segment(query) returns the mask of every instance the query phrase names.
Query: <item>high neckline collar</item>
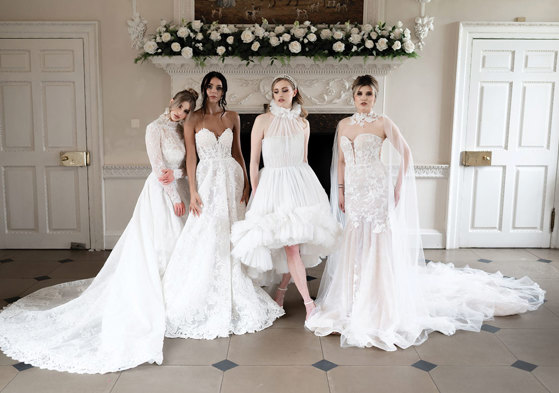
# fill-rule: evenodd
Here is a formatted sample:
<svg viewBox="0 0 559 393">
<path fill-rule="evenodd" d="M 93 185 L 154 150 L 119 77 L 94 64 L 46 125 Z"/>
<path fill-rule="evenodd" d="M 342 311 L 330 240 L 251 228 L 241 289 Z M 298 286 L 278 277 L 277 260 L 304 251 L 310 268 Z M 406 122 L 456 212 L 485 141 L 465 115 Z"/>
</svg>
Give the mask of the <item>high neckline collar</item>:
<svg viewBox="0 0 559 393">
<path fill-rule="evenodd" d="M 378 119 L 378 115 L 373 111 L 372 110 L 368 113 L 361 113 L 357 112 L 352 115 L 351 118 L 350 124 L 357 124 L 360 126 L 364 126 L 366 121 L 368 123 L 372 123 Z"/>
<path fill-rule="evenodd" d="M 301 113 L 301 106 L 297 103 L 293 103 L 292 108 L 288 109 L 289 108 L 284 108 L 277 105 L 275 101 L 272 100 L 270 104 L 270 112 L 275 116 L 283 118 L 284 117 L 293 119 L 299 117 Z"/>
</svg>

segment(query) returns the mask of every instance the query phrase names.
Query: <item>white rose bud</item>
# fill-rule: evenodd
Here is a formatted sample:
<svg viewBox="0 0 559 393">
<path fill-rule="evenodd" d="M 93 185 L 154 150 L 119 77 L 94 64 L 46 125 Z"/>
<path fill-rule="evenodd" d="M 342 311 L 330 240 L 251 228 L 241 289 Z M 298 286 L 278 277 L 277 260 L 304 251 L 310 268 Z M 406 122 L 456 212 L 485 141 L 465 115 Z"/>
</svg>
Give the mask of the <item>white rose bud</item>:
<svg viewBox="0 0 559 393">
<path fill-rule="evenodd" d="M 317 36 L 313 33 L 311 33 L 307 35 L 307 37 L 308 41 L 313 42 L 315 42 L 317 40 Z"/>
<path fill-rule="evenodd" d="M 300 52 L 302 48 L 300 43 L 298 41 L 294 41 L 289 44 L 289 49 L 292 53 L 296 53 L 295 54 Z"/>
<path fill-rule="evenodd" d="M 220 56 L 221 56 L 226 52 L 226 48 L 223 46 L 218 46 L 216 50 L 217 54 Z"/>
<path fill-rule="evenodd" d="M 241 35 L 241 38 L 244 43 L 249 43 L 253 41 L 255 37 L 253 33 L 250 30 L 246 29 L 246 31 L 245 29 Z"/>
<path fill-rule="evenodd" d="M 260 46 L 260 43 L 257 41 L 255 41 L 251 46 L 251 50 L 256 52 L 256 50 L 257 52 Z"/>
<path fill-rule="evenodd" d="M 327 29 L 324 29 L 320 31 L 320 35 L 321 39 L 325 40 L 326 39 L 330 39 L 332 37 L 332 33 L 331 30 Z"/>
<path fill-rule="evenodd" d="M 227 36 L 226 42 L 230 45 L 232 45 L 234 41 L 234 37 L 233 36 L 229 36 L 228 38 Z"/>
<path fill-rule="evenodd" d="M 370 34 L 371 39 L 373 39 L 373 40 L 377 38 L 378 37 L 378 33 L 374 31 L 373 30 Z"/>
<path fill-rule="evenodd" d="M 203 24 L 200 20 L 194 20 L 191 25 L 194 30 L 199 32 Z"/>
<path fill-rule="evenodd" d="M 162 41 L 160 36 L 156 36 L 156 37 L 155 41 L 158 42 L 162 42 Z"/>
<path fill-rule="evenodd" d="M 210 34 L 210 39 L 215 42 L 215 41 L 219 41 L 221 39 L 221 35 L 216 31 L 212 31 Z"/>
<path fill-rule="evenodd" d="M 333 38 L 337 40 L 339 40 L 343 38 L 344 36 L 343 32 L 342 32 L 338 30 L 336 30 L 333 34 Z"/>
<path fill-rule="evenodd" d="M 371 32 L 373 30 L 373 26 L 370 24 L 367 24 L 363 25 L 363 31 L 367 33 Z"/>
<path fill-rule="evenodd" d="M 304 22 L 303 25 L 308 27 L 309 26 L 311 25 L 311 22 L 307 20 L 307 21 Z"/>
<path fill-rule="evenodd" d="M 410 53 L 414 52 L 415 48 L 415 47 L 414 43 L 410 40 L 408 40 L 404 42 L 403 46 L 404 50 L 406 53 Z"/>
<path fill-rule="evenodd" d="M 163 42 L 167 42 L 171 40 L 171 38 L 172 38 L 170 33 L 166 32 L 161 35 L 161 39 Z"/>
<path fill-rule="evenodd" d="M 203 49 L 203 45 L 202 43 L 198 43 L 194 45 L 201 50 Z"/>
<path fill-rule="evenodd" d="M 193 52 L 192 48 L 188 47 L 184 47 L 181 52 L 181 55 L 186 58 L 188 59 L 192 58 L 193 54 Z"/>
<path fill-rule="evenodd" d="M 179 52 L 181 51 L 181 47 L 179 43 L 177 42 L 173 42 L 171 45 L 171 49 L 175 52 Z"/>
<path fill-rule="evenodd" d="M 349 41 L 354 44 L 358 44 L 361 40 L 361 35 L 359 34 L 351 34 Z"/>
<path fill-rule="evenodd" d="M 158 47 L 156 42 L 152 40 L 150 41 L 148 41 L 145 43 L 143 48 L 146 53 L 153 54 L 155 53 Z"/>
<path fill-rule="evenodd" d="M 373 48 L 374 44 L 375 43 L 371 40 L 366 40 L 365 43 L 365 47 L 369 49 Z"/>
<path fill-rule="evenodd" d="M 357 49 L 357 46 L 353 45 L 355 46 L 353 46 L 351 51 L 353 52 L 357 51 L 358 47 Z"/>
<path fill-rule="evenodd" d="M 399 50 L 401 47 L 402 46 L 400 41 L 395 41 L 393 45 L 392 44 L 392 49 L 395 50 Z"/>
<path fill-rule="evenodd" d="M 400 28 L 403 27 L 403 23 L 400 21 L 399 20 L 396 24 L 396 27 Z"/>
<path fill-rule="evenodd" d="M 181 27 L 177 32 L 177 36 L 181 38 L 185 38 L 189 33 L 189 32 L 188 28 L 184 27 Z"/>
<path fill-rule="evenodd" d="M 284 33 L 285 31 L 285 27 L 282 25 L 278 26 L 276 26 L 274 30 L 275 33 L 279 35 L 280 34 Z"/>
<path fill-rule="evenodd" d="M 410 35 L 410 31 L 407 27 L 404 31 L 404 37 L 408 39 L 410 38 L 411 34 Z"/>
<path fill-rule="evenodd" d="M 332 47 L 335 52 L 343 52 L 345 48 L 345 44 L 339 41 L 338 41 L 334 43 Z"/>
<path fill-rule="evenodd" d="M 380 38 L 376 44 L 376 46 L 379 51 L 383 51 L 388 48 L 388 44 L 386 43 L 389 41 L 385 38 Z"/>
<path fill-rule="evenodd" d="M 285 34 L 282 34 L 281 39 L 283 42 L 287 42 L 291 40 L 291 35 L 287 33 L 283 33 Z"/>
<path fill-rule="evenodd" d="M 204 39 L 204 35 L 201 33 L 197 33 L 195 38 L 200 41 Z"/>
<path fill-rule="evenodd" d="M 271 36 L 273 37 L 270 37 L 270 42 L 271 46 L 273 46 L 274 47 L 279 45 L 280 44 L 280 40 L 275 36 Z"/>
<path fill-rule="evenodd" d="M 310 29 L 311 33 L 315 33 L 317 30 L 317 28 L 313 26 L 312 26 L 308 29 Z"/>
</svg>

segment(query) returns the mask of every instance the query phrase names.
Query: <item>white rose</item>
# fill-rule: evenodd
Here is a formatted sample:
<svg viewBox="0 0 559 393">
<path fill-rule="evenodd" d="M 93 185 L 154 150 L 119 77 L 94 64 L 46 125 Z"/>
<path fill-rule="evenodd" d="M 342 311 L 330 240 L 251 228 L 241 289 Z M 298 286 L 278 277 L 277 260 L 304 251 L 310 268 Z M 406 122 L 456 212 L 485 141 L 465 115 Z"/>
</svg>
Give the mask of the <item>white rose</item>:
<svg viewBox="0 0 559 393">
<path fill-rule="evenodd" d="M 365 47 L 369 49 L 373 48 L 374 46 L 374 42 L 371 40 L 366 40 L 365 43 Z"/>
<path fill-rule="evenodd" d="M 316 27 L 312 26 L 308 29 L 310 29 L 311 33 L 315 33 L 318 29 Z"/>
<path fill-rule="evenodd" d="M 379 51 L 383 51 L 388 48 L 388 43 L 387 45 L 388 40 L 386 38 L 382 38 L 377 42 L 376 46 Z"/>
<path fill-rule="evenodd" d="M 382 30 L 380 33 L 380 35 L 385 37 L 389 36 L 389 32 L 386 30 Z"/>
<path fill-rule="evenodd" d="M 224 34 L 230 34 L 231 32 L 231 31 L 227 25 L 221 25 L 220 28 L 220 32 Z"/>
<path fill-rule="evenodd" d="M 179 43 L 177 42 L 173 42 L 171 45 L 171 49 L 175 52 L 179 52 L 181 51 L 181 47 Z"/>
<path fill-rule="evenodd" d="M 335 52 L 343 52 L 345 48 L 345 47 L 344 43 L 338 41 L 334 43 L 332 47 Z"/>
<path fill-rule="evenodd" d="M 192 58 L 193 54 L 193 52 L 192 48 L 188 47 L 184 47 L 181 52 L 181 55 L 187 59 Z"/>
<path fill-rule="evenodd" d="M 355 27 L 351 29 L 350 32 L 352 34 L 359 34 L 360 30 L 357 28 Z"/>
<path fill-rule="evenodd" d="M 402 31 L 401 29 L 397 29 L 389 35 L 391 38 L 397 40 L 401 39 L 402 35 Z"/>
<path fill-rule="evenodd" d="M 285 31 L 285 27 L 282 25 L 280 25 L 275 27 L 274 32 L 279 35 L 280 34 L 284 33 Z"/>
<path fill-rule="evenodd" d="M 241 35 L 241 38 L 244 43 L 249 43 L 253 41 L 255 37 L 251 30 L 246 29 L 246 31 L 245 29 Z"/>
<path fill-rule="evenodd" d="M 378 37 L 378 33 L 374 31 L 370 33 L 370 36 L 373 40 L 377 38 Z"/>
<path fill-rule="evenodd" d="M 343 38 L 344 37 L 344 33 L 338 30 L 336 30 L 333 34 L 333 38 L 337 40 L 339 40 Z"/>
<path fill-rule="evenodd" d="M 295 54 L 300 52 L 302 48 L 300 43 L 298 41 L 294 41 L 289 44 L 289 49 L 292 53 L 296 53 Z"/>
<path fill-rule="evenodd" d="M 396 24 L 396 27 L 399 28 L 403 27 L 403 23 L 400 21 L 399 20 Z"/>
<path fill-rule="evenodd" d="M 300 39 L 300 38 L 304 37 L 307 31 L 306 29 L 302 28 L 295 28 L 297 29 L 293 29 L 293 32 L 294 36 Z"/>
<path fill-rule="evenodd" d="M 229 24 L 228 26 L 227 24 L 228 31 L 229 29 L 231 33 L 234 33 L 238 31 L 238 29 L 233 25 Z"/>
<path fill-rule="evenodd" d="M 407 27 L 404 31 L 404 37 L 408 39 L 410 38 L 411 34 L 409 29 Z"/>
<path fill-rule="evenodd" d="M 265 35 L 265 29 L 259 26 L 258 26 L 256 27 L 255 28 L 255 35 L 261 38 Z"/>
<path fill-rule="evenodd" d="M 402 46 L 400 41 L 395 41 L 393 45 L 392 44 L 392 49 L 395 50 L 399 50 L 401 47 Z"/>
<path fill-rule="evenodd" d="M 204 39 L 204 35 L 201 33 L 197 33 L 195 38 L 200 41 Z"/>
<path fill-rule="evenodd" d="M 232 45 L 234 41 L 234 36 L 229 36 L 228 38 L 227 36 L 226 42 L 230 45 Z"/>
<path fill-rule="evenodd" d="M 216 50 L 217 54 L 220 56 L 221 56 L 226 52 L 226 48 L 223 46 L 218 46 Z"/>
<path fill-rule="evenodd" d="M 273 46 L 274 47 L 279 45 L 280 44 L 280 40 L 275 36 L 271 36 L 273 37 L 270 37 L 270 42 L 271 46 Z"/>
<path fill-rule="evenodd" d="M 151 40 L 152 41 L 148 41 L 145 43 L 143 48 L 146 53 L 153 54 L 155 53 L 158 47 L 157 43 L 155 41 Z"/>
<path fill-rule="evenodd" d="M 162 42 L 161 39 L 161 37 L 160 36 L 156 36 L 155 41 L 158 42 Z"/>
<path fill-rule="evenodd" d="M 212 31 L 210 34 L 210 39 L 215 42 L 215 41 L 219 41 L 221 39 L 221 35 L 216 31 Z"/>
<path fill-rule="evenodd" d="M 291 40 L 291 35 L 287 33 L 283 33 L 285 34 L 282 34 L 281 39 L 283 42 L 287 42 Z"/>
<path fill-rule="evenodd" d="M 194 30 L 199 32 L 203 24 L 200 20 L 194 20 L 191 25 Z"/>
<path fill-rule="evenodd" d="M 308 27 L 309 26 L 311 25 L 311 22 L 307 20 L 307 21 L 304 22 L 303 25 Z"/>
<path fill-rule="evenodd" d="M 403 45 L 404 50 L 406 53 L 410 53 L 414 52 L 415 48 L 415 47 L 414 43 L 410 40 L 406 40 Z"/>
<path fill-rule="evenodd" d="M 307 37 L 308 41 L 313 42 L 315 42 L 317 40 L 317 36 L 313 33 L 311 33 L 307 35 Z"/>
<path fill-rule="evenodd" d="M 188 28 L 184 27 L 181 27 L 177 32 L 177 36 L 181 38 L 185 38 L 189 33 L 189 32 Z"/>
<path fill-rule="evenodd" d="M 260 43 L 257 41 L 255 41 L 251 46 L 251 50 L 256 51 L 254 52 L 258 51 L 259 47 L 260 47 Z"/>
<path fill-rule="evenodd" d="M 320 31 L 320 36 L 322 40 L 328 39 L 332 37 L 332 33 L 331 30 L 327 29 L 324 29 Z"/>
<path fill-rule="evenodd" d="M 166 30 L 165 26 L 158 26 L 160 27 L 156 28 L 156 33 L 162 33 L 166 31 Z"/>
<path fill-rule="evenodd" d="M 370 24 L 366 24 L 364 25 L 363 26 L 363 31 L 365 31 L 367 33 L 371 32 L 373 30 L 373 26 Z"/>
<path fill-rule="evenodd" d="M 167 42 L 171 40 L 172 37 L 170 33 L 166 32 L 161 35 L 161 39 L 163 42 Z"/>
<path fill-rule="evenodd" d="M 359 34 L 351 34 L 349 41 L 354 44 L 358 44 L 361 40 L 361 35 Z"/>
</svg>

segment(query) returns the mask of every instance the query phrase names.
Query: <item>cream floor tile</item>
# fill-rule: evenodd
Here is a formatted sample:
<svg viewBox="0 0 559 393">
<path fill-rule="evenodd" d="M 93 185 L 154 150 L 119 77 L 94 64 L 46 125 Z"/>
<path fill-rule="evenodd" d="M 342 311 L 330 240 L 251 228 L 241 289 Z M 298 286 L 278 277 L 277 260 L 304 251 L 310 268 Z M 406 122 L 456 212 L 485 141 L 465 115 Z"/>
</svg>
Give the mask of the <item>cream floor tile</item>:
<svg viewBox="0 0 559 393">
<path fill-rule="evenodd" d="M 538 258 L 551 259 L 549 260 L 559 261 L 559 249 L 552 249 L 546 248 L 548 249 L 527 249 L 525 250 L 533 254 Z"/>
<path fill-rule="evenodd" d="M 474 261 L 480 258 L 477 255 L 473 250 L 469 249 L 442 250 L 434 249 L 425 249 L 424 252 L 425 258 L 433 261 L 440 262 Z"/>
<path fill-rule="evenodd" d="M 332 393 L 392 393 L 396 392 L 401 393 L 438 393 L 437 388 L 428 373 L 410 366 L 341 366 L 329 371 L 328 376 Z"/>
<path fill-rule="evenodd" d="M 221 393 L 313 393 L 329 393 L 327 374 L 323 371 L 311 366 L 288 366 L 278 367 L 256 366 L 240 366 L 227 371 L 224 375 Z"/>
<path fill-rule="evenodd" d="M 482 331 L 478 333 L 459 331 L 454 335 L 448 337 L 439 333 L 432 333 L 427 341 L 421 345 L 416 347 L 417 352 L 422 359 L 438 365 L 510 365 L 516 361 L 515 357 L 510 353 L 505 345 L 492 333 Z"/>
<path fill-rule="evenodd" d="M 537 310 L 528 312 L 521 314 L 503 317 L 495 317 L 495 319 L 491 321 L 487 321 L 488 324 L 502 328 L 509 328 L 513 329 L 518 328 L 559 328 L 559 317 L 545 307 L 541 307 Z"/>
<path fill-rule="evenodd" d="M 508 366 L 440 366 L 429 372 L 441 393 L 546 393 L 547 391 L 535 377 L 531 373 Z"/>
<path fill-rule="evenodd" d="M 1 351 L 0 352 L 0 366 L 9 365 L 11 365 L 15 364 L 20 362 L 16 360 L 11 358 L 6 355 Z"/>
<path fill-rule="evenodd" d="M 161 366 L 147 365 L 123 372 L 110 393 L 153 393 L 157 392 L 172 393 L 218 393 L 221 385 L 223 373 L 212 366 Z"/>
<path fill-rule="evenodd" d="M 2 393 L 75 393 L 109 393 L 119 375 L 115 373 L 111 374 L 97 375 L 85 375 L 66 373 L 33 368 L 20 372 L 2 391 Z"/>
<path fill-rule="evenodd" d="M 222 338 L 211 340 L 200 340 L 176 338 L 172 339 L 166 338 L 164 342 L 163 353 L 164 357 L 164 361 L 163 365 L 211 365 L 227 358 L 229 343 L 230 338 Z"/>
<path fill-rule="evenodd" d="M 104 261 L 72 261 L 74 262 L 65 263 L 49 274 L 50 278 L 66 278 L 74 280 L 89 278 L 95 277 L 104 265 Z"/>
<path fill-rule="evenodd" d="M 559 316 L 559 279 L 538 279 L 538 283 L 546 292 L 545 299 L 546 297 L 546 302 L 544 303 L 544 307 L 551 311 L 556 315 Z"/>
<path fill-rule="evenodd" d="M 559 366 L 559 329 L 504 329 L 496 333 L 500 339 L 518 359 L 532 363 L 539 366 Z"/>
<path fill-rule="evenodd" d="M 0 299 L 4 299 L 13 297 L 18 296 L 24 292 L 24 291 L 32 286 L 38 282 L 33 279 L 27 279 L 5 278 L 0 278 Z"/>
<path fill-rule="evenodd" d="M 340 348 L 340 336 L 332 335 L 320 338 L 325 359 L 330 361 L 339 365 L 361 365 L 365 366 L 370 365 L 410 365 L 420 360 L 419 356 L 414 348 L 409 348 L 405 350 L 399 350 L 392 352 L 383 351 L 377 348 Z"/>
<path fill-rule="evenodd" d="M 296 329 L 269 329 L 253 334 L 247 334 L 239 336 L 232 336 L 229 351 L 228 359 L 240 365 L 311 365 L 323 358 L 320 342 L 318 337 L 302 328 Z"/>
<path fill-rule="evenodd" d="M 541 366 L 537 368 L 531 373 L 552 393 L 559 393 L 559 367 L 555 366 Z"/>
<path fill-rule="evenodd" d="M 14 367 L 10 366 L 0 366 L 0 391 L 7 385 L 11 382 L 18 373 L 18 372 Z"/>
<path fill-rule="evenodd" d="M 33 277 L 48 275 L 55 270 L 60 267 L 61 263 L 53 261 L 14 261 L 12 262 L 0 264 L 0 277 L 5 278 L 35 278 Z"/>
<path fill-rule="evenodd" d="M 470 267 L 482 269 L 482 270 L 493 273 L 499 271 L 504 275 L 519 278 L 527 276 L 537 282 L 540 279 L 547 279 L 551 278 L 555 279 L 559 279 L 559 270 L 550 264 L 534 261 L 498 260 L 500 261 L 494 261 L 490 263 L 482 263 L 478 262 L 470 264 Z"/>
<path fill-rule="evenodd" d="M 274 329 L 279 328 L 290 328 L 301 329 L 304 327 L 304 323 L 306 314 L 305 307 L 298 301 L 296 304 L 292 302 L 284 304 L 284 309 L 286 314 L 280 318 L 276 320 L 270 328 Z"/>
<path fill-rule="evenodd" d="M 538 258 L 532 253 L 524 249 L 501 249 L 480 248 L 471 250 L 480 258 L 489 259 L 494 261 L 511 260 L 517 261 L 520 260 L 537 260 Z"/>
</svg>

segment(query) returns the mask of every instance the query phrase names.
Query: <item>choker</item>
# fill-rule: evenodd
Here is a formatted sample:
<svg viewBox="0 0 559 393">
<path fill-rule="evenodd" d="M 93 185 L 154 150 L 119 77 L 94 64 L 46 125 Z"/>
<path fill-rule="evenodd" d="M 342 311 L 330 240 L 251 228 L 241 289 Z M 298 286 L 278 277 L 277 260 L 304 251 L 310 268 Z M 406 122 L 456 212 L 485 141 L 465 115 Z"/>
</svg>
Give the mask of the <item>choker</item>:
<svg viewBox="0 0 559 393">
<path fill-rule="evenodd" d="M 351 117 L 350 124 L 358 124 L 358 125 L 363 127 L 365 124 L 365 122 L 370 123 L 372 123 L 378 119 L 378 115 L 374 112 L 372 111 L 368 113 L 358 113 L 360 112 L 354 113 Z"/>
<path fill-rule="evenodd" d="M 281 107 L 275 103 L 276 102 L 272 100 L 270 104 L 270 112 L 274 115 L 278 117 L 285 117 L 293 119 L 299 117 L 301 113 L 301 106 L 297 103 L 293 103 L 292 108 L 290 109 Z"/>
</svg>

